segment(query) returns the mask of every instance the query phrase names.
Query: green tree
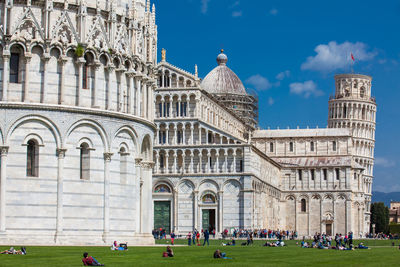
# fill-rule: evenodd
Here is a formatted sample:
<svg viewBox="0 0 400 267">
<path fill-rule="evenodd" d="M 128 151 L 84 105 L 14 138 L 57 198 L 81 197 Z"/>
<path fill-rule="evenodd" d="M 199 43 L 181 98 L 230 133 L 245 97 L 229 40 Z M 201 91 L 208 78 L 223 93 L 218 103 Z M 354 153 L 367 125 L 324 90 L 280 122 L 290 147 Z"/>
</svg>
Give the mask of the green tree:
<svg viewBox="0 0 400 267">
<path fill-rule="evenodd" d="M 388 233 L 389 231 L 389 207 L 385 206 L 383 202 L 375 202 L 377 203 L 372 203 L 371 208 L 371 233 L 372 231 L 372 224 L 375 224 L 375 233 L 381 233 L 379 232 Z"/>
</svg>

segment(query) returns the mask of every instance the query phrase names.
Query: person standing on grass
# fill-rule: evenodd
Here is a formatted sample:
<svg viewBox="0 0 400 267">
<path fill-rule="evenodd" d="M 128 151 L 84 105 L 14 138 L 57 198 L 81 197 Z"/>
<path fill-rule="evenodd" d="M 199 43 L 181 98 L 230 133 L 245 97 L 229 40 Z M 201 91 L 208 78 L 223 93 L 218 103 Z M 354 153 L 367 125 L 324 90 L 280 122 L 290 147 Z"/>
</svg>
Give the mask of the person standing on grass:
<svg viewBox="0 0 400 267">
<path fill-rule="evenodd" d="M 195 229 L 192 235 L 192 244 L 195 245 L 197 244 L 195 242 L 197 234 L 197 230 Z"/>
<path fill-rule="evenodd" d="M 200 233 L 198 232 L 197 231 L 196 236 L 197 246 L 200 246 Z"/>
<path fill-rule="evenodd" d="M 203 245 L 204 247 L 207 241 L 208 247 L 209 245 L 209 231 L 206 229 L 204 232 L 204 239 L 205 237 Z"/>
<path fill-rule="evenodd" d="M 189 232 L 187 236 L 188 244 L 188 246 L 191 246 L 192 236 L 191 232 Z"/>
<path fill-rule="evenodd" d="M 174 245 L 175 235 L 173 231 L 170 233 L 171 240 L 171 244 Z"/>
</svg>

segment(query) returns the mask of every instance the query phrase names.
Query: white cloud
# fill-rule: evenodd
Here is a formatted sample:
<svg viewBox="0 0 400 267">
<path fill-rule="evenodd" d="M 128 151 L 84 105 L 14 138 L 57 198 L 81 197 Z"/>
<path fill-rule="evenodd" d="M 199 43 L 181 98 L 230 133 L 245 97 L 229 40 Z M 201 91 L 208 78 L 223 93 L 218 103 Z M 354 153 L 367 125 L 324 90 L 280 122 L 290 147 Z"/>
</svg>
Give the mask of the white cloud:
<svg viewBox="0 0 400 267">
<path fill-rule="evenodd" d="M 270 15 L 276 16 L 278 14 L 278 10 L 275 8 L 274 8 L 269 11 Z"/>
<path fill-rule="evenodd" d="M 287 70 L 285 71 L 284 71 L 278 74 L 276 77 L 277 80 L 281 81 L 290 76 L 290 72 L 291 71 Z"/>
<path fill-rule="evenodd" d="M 290 92 L 293 94 L 303 95 L 305 98 L 309 98 L 312 95 L 316 96 L 320 96 L 323 95 L 323 92 L 317 89 L 317 85 L 312 81 L 311 80 L 303 83 L 294 83 L 290 84 Z"/>
<path fill-rule="evenodd" d="M 242 12 L 243 11 L 235 11 L 233 12 L 232 13 L 232 17 L 237 18 L 237 17 L 241 17 L 243 15 Z"/>
<path fill-rule="evenodd" d="M 204 14 L 206 14 L 208 10 L 208 5 L 210 1 L 211 0 L 201 0 L 201 12 Z"/>
<path fill-rule="evenodd" d="M 377 166 L 381 166 L 385 168 L 394 167 L 396 164 L 397 163 L 393 160 L 388 159 L 381 157 L 376 157 L 375 159 L 375 163 Z"/>
<path fill-rule="evenodd" d="M 240 5 L 240 1 L 235 1 L 230 7 L 231 9 Z"/>
<path fill-rule="evenodd" d="M 372 59 L 376 56 L 376 52 L 369 51 L 367 45 L 361 42 L 352 43 L 350 42 L 345 42 L 339 45 L 336 41 L 332 41 L 327 44 L 321 44 L 317 46 L 314 50 L 317 54 L 313 56 L 308 57 L 306 61 L 301 66 L 301 70 L 311 70 L 325 72 L 329 72 L 342 69 L 349 68 L 351 63 L 351 52 L 354 55 L 356 62 L 361 61 L 367 61 Z"/>
<path fill-rule="evenodd" d="M 272 106 L 275 102 L 275 100 L 271 97 L 269 97 L 268 100 L 268 105 Z"/>
<path fill-rule="evenodd" d="M 266 90 L 270 89 L 272 86 L 268 79 L 258 74 L 252 76 L 246 80 L 246 83 L 251 85 L 254 86 L 255 89 L 259 91 Z"/>
</svg>

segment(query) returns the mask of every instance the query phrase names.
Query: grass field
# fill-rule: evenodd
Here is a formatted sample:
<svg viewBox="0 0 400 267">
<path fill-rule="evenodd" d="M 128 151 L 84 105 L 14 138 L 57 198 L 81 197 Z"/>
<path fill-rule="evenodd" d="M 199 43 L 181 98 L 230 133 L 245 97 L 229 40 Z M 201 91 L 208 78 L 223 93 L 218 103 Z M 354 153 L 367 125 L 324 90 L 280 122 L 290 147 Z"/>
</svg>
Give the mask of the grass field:
<svg viewBox="0 0 400 267">
<path fill-rule="evenodd" d="M 337 266 L 399 266 L 400 258 L 399 241 L 395 241 L 396 247 L 391 247 L 391 240 L 373 241 L 363 241 L 363 243 L 373 247 L 369 250 L 341 251 L 312 249 L 303 249 L 297 246 L 295 241 L 288 241 L 288 246 L 281 248 L 272 248 L 262 247 L 263 241 L 255 241 L 254 245 L 247 247 L 238 246 L 234 247 L 221 247 L 221 241 L 211 241 L 210 247 L 196 247 L 178 246 L 174 248 L 175 258 L 162 258 L 161 256 L 166 246 L 156 247 L 131 247 L 125 252 L 115 252 L 106 247 L 27 247 L 28 255 L 0 255 L 0 266 L 38 266 L 42 267 L 49 266 L 82 266 L 81 260 L 83 252 L 87 252 L 106 266 L 222 266 Z M 213 259 L 212 255 L 217 248 L 226 253 L 231 259 Z M 157 241 L 158 244 L 166 244 L 166 240 Z M 177 240 L 181 244 L 186 244 L 185 240 Z M 1 251 L 10 247 L 0 247 Z M 239 246 L 241 241 L 237 241 Z M 356 240 L 355 244 L 360 243 Z"/>
</svg>

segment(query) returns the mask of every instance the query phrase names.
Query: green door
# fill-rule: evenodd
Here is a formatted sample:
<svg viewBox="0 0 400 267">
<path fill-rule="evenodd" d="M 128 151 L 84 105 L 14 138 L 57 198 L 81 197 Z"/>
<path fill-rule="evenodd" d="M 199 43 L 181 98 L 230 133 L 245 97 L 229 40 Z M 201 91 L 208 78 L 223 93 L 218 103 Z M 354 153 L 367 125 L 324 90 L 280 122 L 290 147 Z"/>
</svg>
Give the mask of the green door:
<svg viewBox="0 0 400 267">
<path fill-rule="evenodd" d="M 207 210 L 203 209 L 202 212 L 202 228 L 205 232 L 206 229 L 209 229 L 210 221 L 210 214 L 209 210 Z"/>
<path fill-rule="evenodd" d="M 154 204 L 154 228 L 157 229 L 161 229 L 159 228 L 165 229 L 168 234 L 169 234 L 171 229 L 170 228 L 171 209 L 171 205 L 170 201 L 155 201 Z"/>
</svg>

